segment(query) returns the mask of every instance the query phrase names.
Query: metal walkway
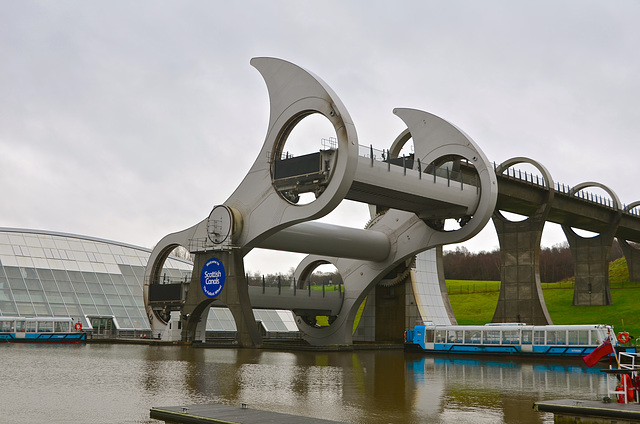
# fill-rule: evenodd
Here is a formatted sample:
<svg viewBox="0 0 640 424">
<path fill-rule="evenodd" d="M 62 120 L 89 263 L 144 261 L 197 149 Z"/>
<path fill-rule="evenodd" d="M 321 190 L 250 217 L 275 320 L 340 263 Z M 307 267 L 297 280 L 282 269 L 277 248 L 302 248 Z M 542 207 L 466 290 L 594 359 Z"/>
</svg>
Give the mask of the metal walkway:
<svg viewBox="0 0 640 424">
<path fill-rule="evenodd" d="M 150 418 L 163 421 L 167 423 L 190 424 L 205 424 L 209 423 L 236 424 L 266 424 L 270 423 L 279 424 L 297 424 L 301 423 L 316 424 L 336 424 L 341 422 L 328 420 L 254 409 L 246 407 L 246 404 L 240 407 L 236 407 L 218 404 L 204 404 L 202 405 L 197 405 L 162 407 L 155 407 L 150 410 Z"/>
</svg>

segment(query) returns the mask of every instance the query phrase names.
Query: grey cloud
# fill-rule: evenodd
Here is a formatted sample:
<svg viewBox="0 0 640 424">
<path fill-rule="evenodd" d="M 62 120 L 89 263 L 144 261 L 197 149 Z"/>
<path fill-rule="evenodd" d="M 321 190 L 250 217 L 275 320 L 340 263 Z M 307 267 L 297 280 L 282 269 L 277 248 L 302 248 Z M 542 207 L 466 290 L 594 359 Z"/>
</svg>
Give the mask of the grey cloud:
<svg viewBox="0 0 640 424">
<path fill-rule="evenodd" d="M 68 231 L 150 246 L 166 234 L 192 225 L 229 196 L 248 170 L 263 141 L 268 117 L 268 96 L 260 75 L 248 64 L 252 56 L 277 56 L 312 70 L 334 88 L 353 116 L 361 142 L 384 149 L 404 127 L 392 113 L 394 107 L 417 107 L 439 115 L 456 124 L 477 141 L 491 159 L 500 162 L 514 156 L 529 156 L 544 163 L 556 179 L 571 185 L 590 180 L 602 181 L 616 191 L 626 204 L 637 200 L 635 159 L 638 155 L 640 57 L 635 53 L 640 36 L 636 21 L 640 11 L 638 2 L 546 1 L 524 4 L 509 1 L 403 2 L 323 2 L 316 4 L 291 1 L 226 3 L 194 1 L 182 2 L 1 2 L 0 7 L 0 184 L 3 192 L 0 225 Z M 497 243 L 494 234 L 473 242 L 487 250 Z M 337 221 L 367 214 L 356 206 L 357 213 L 338 212 Z M 271 264 L 254 259 L 255 267 L 269 272 Z M 285 270 L 296 264 L 277 264 Z"/>
</svg>

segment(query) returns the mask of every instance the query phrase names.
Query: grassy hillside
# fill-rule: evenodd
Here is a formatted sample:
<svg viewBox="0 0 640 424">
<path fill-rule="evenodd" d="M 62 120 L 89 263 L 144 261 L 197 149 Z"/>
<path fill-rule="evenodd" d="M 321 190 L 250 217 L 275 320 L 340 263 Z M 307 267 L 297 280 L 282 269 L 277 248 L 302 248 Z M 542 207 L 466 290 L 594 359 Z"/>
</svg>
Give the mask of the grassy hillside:
<svg viewBox="0 0 640 424">
<path fill-rule="evenodd" d="M 614 325 L 616 332 L 627 331 L 634 336 L 640 337 L 640 283 L 630 283 L 626 261 L 622 258 L 610 263 L 610 282 L 613 305 L 609 306 L 572 306 L 574 281 L 570 279 L 557 283 L 543 284 L 543 293 L 548 310 L 552 320 L 556 324 L 600 323 Z M 459 324 L 484 324 L 491 321 L 497 304 L 500 282 L 472 281 L 447 281 L 450 301 Z"/>
</svg>

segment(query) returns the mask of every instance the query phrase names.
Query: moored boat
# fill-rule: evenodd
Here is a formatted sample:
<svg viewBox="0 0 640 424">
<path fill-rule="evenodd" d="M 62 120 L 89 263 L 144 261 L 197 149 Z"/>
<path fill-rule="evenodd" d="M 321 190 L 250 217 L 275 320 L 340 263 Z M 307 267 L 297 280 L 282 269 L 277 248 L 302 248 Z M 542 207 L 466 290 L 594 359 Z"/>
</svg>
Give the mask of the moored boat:
<svg viewBox="0 0 640 424">
<path fill-rule="evenodd" d="M 519 323 L 487 324 L 483 326 L 451 325 L 437 325 L 428 323 L 424 325 L 418 325 L 406 333 L 406 342 L 418 346 L 428 352 L 474 354 L 509 355 L 563 357 L 583 357 L 589 354 L 606 340 L 610 340 L 614 348 L 618 348 L 619 344 L 612 327 L 608 325 L 595 324 L 587 325 L 550 325 L 536 326 Z M 625 350 L 635 350 L 626 346 Z"/>
<path fill-rule="evenodd" d="M 42 343 L 78 343 L 86 341 L 86 333 L 82 331 L 82 324 L 79 322 L 74 322 L 70 317 L 14 317 L 0 316 L 0 342 L 19 342 Z"/>
</svg>

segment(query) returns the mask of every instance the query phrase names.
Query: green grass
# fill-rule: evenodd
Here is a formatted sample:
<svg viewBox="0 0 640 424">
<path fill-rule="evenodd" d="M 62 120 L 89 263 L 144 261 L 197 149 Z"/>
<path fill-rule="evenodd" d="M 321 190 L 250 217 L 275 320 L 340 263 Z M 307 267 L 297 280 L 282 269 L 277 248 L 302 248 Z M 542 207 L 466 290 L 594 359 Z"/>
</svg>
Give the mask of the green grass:
<svg viewBox="0 0 640 424">
<path fill-rule="evenodd" d="M 640 337 L 640 283 L 630 283 L 625 259 L 621 258 L 611 263 L 610 268 L 610 282 L 613 305 L 607 306 L 572 306 L 574 281 L 570 279 L 557 283 L 542 284 L 545 301 L 549 313 L 554 324 L 606 324 L 613 325 L 616 332 L 625 331 L 636 337 Z M 447 286 L 452 307 L 459 324 L 466 325 L 483 324 L 491 322 L 498 300 L 500 281 L 465 281 L 447 280 Z"/>
<path fill-rule="evenodd" d="M 609 306 L 572 306 L 573 294 L 573 289 L 543 289 L 543 293 L 547 307 L 552 320 L 556 324 L 582 324 L 593 323 L 614 325 L 616 331 L 627 331 L 636 337 L 640 337 L 640 321 L 639 314 L 640 288 L 628 288 L 624 289 L 611 289 L 613 305 Z M 449 297 L 458 323 L 462 325 L 480 325 L 491 322 L 498 300 L 498 292 L 490 292 L 488 293 L 454 294 Z"/>
<path fill-rule="evenodd" d="M 492 321 L 493 315 L 495 311 L 498 299 L 498 292 L 492 292 L 488 293 L 460 294 L 449 295 L 450 300 L 456 319 L 460 325 L 483 325 Z"/>
<path fill-rule="evenodd" d="M 500 281 L 482 281 L 460 280 L 447 280 L 446 282 L 449 295 L 460 294 L 484 293 L 491 292 L 499 292 L 500 286 Z"/>
<path fill-rule="evenodd" d="M 629 274 L 625 259 L 621 258 L 610 264 L 609 277 L 613 306 L 572 306 L 573 297 L 574 279 L 569 279 L 554 283 L 543 283 L 542 287 L 546 305 L 552 320 L 556 324 L 604 324 L 613 325 L 616 332 L 625 331 L 636 337 L 640 337 L 640 283 L 629 282 Z M 458 323 L 462 325 L 483 325 L 492 321 L 499 295 L 500 281 L 446 280 L 450 301 Z M 318 324 L 322 326 L 328 326 L 327 317 L 317 316 Z M 360 307 L 354 330 L 357 326 L 364 302 Z M 322 286 L 312 286 L 312 290 L 322 290 Z M 326 286 L 326 290 L 333 290 L 339 286 Z"/>
</svg>

